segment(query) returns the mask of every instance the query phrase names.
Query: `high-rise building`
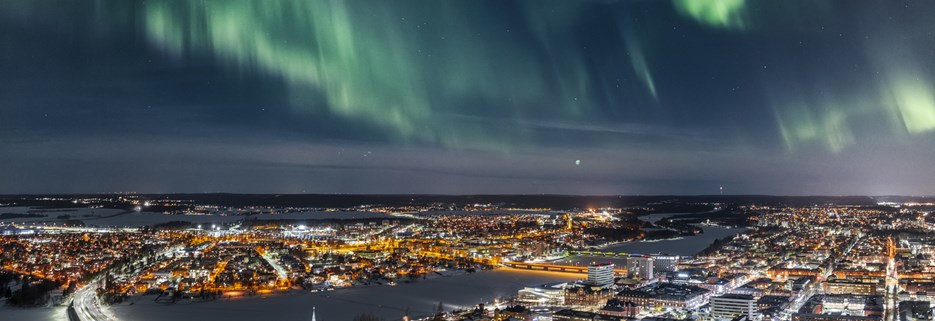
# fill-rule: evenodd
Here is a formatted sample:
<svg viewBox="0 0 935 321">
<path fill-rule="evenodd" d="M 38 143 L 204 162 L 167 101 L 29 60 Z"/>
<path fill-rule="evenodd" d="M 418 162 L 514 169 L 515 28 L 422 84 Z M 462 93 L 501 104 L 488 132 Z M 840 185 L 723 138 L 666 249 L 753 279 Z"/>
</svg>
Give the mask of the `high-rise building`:
<svg viewBox="0 0 935 321">
<path fill-rule="evenodd" d="M 748 320 L 755 320 L 758 314 L 756 300 L 752 295 L 732 294 L 712 297 L 709 299 L 711 310 L 711 317 L 718 320 L 730 320 L 741 315 L 746 316 Z"/>
<path fill-rule="evenodd" d="M 614 283 L 614 264 L 610 263 L 602 263 L 598 264 L 592 264 L 588 266 L 588 278 L 587 280 L 590 285 L 599 286 L 603 287 L 611 285 Z"/>
<path fill-rule="evenodd" d="M 631 256 L 627 258 L 627 273 L 628 277 L 633 278 L 640 279 L 644 279 L 648 280 L 653 278 L 654 268 L 654 260 L 652 257 L 640 256 Z"/>
<path fill-rule="evenodd" d="M 679 260 L 679 256 L 663 255 L 653 255 L 652 257 L 654 260 L 654 272 L 674 272 L 678 270 L 677 266 Z"/>
</svg>

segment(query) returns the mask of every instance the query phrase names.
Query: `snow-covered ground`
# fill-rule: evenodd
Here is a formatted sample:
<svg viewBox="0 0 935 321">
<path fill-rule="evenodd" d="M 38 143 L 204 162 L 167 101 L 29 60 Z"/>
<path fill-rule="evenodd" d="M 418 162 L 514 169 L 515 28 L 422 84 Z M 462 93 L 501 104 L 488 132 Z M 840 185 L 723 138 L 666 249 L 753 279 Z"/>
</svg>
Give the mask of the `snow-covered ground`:
<svg viewBox="0 0 935 321">
<path fill-rule="evenodd" d="M 386 320 L 400 320 L 407 307 L 413 317 L 430 315 L 440 301 L 450 310 L 492 300 L 496 297 L 515 296 L 517 291 L 525 286 L 538 285 L 550 282 L 577 280 L 585 275 L 501 269 L 457 276 L 439 277 L 413 283 L 401 283 L 395 286 L 378 286 L 349 288 L 317 293 L 298 292 L 292 293 L 219 300 L 210 302 L 184 303 L 165 305 L 153 302 L 154 296 L 138 296 L 125 303 L 111 307 L 111 311 L 121 320 L 146 321 L 168 320 L 179 321 L 191 320 L 208 321 L 260 320 L 267 321 L 311 321 L 311 310 L 313 306 L 317 308 L 317 320 L 326 321 L 339 320 L 348 321 L 358 314 L 370 312 Z"/>
<path fill-rule="evenodd" d="M 66 307 L 38 308 L 18 308 L 5 305 L 5 302 L 0 301 L 0 320 L 23 321 L 68 321 L 66 313 Z"/>
</svg>

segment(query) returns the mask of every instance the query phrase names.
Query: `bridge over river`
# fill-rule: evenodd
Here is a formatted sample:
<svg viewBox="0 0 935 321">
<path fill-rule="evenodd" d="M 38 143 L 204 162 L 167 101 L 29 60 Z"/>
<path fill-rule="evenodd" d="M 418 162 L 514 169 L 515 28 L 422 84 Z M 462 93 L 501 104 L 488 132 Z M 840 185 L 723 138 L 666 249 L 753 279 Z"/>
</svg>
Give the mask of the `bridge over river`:
<svg viewBox="0 0 935 321">
<path fill-rule="evenodd" d="M 522 269 L 542 271 L 561 272 L 587 274 L 588 270 L 587 266 L 563 265 L 544 263 L 509 262 L 506 262 L 502 265 L 516 269 Z M 615 273 L 620 274 L 627 274 L 627 269 L 614 269 Z"/>
</svg>

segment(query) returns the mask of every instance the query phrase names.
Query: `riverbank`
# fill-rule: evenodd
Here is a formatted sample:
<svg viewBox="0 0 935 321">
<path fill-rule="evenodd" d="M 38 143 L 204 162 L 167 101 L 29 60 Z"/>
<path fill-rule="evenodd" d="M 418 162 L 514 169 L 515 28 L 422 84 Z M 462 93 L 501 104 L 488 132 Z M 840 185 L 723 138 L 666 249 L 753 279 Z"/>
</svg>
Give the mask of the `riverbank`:
<svg viewBox="0 0 935 321">
<path fill-rule="evenodd" d="M 742 232 L 748 230 L 744 228 L 703 226 L 703 233 L 692 236 L 687 236 L 664 240 L 624 242 L 619 244 L 602 247 L 597 251 L 637 254 L 647 254 L 662 253 L 685 256 L 693 256 L 703 250 L 717 239 L 728 237 Z"/>
<path fill-rule="evenodd" d="M 694 226 L 700 228 L 703 232 L 689 236 L 681 236 L 662 239 L 629 241 L 608 243 L 594 248 L 595 251 L 634 254 L 653 254 L 660 253 L 685 256 L 693 256 L 705 249 L 716 240 L 732 236 L 748 230 L 744 227 L 723 226 L 711 224 L 690 224 Z M 698 213 L 661 213 L 644 215 L 639 217 L 640 220 L 654 224 L 664 219 L 672 217 L 695 217 L 712 214 L 718 211 L 715 210 Z"/>
<path fill-rule="evenodd" d="M 208 302 L 165 305 L 152 302 L 151 297 L 135 297 L 122 304 L 112 306 L 111 311 L 122 320 L 146 321 L 169 320 L 181 321 L 188 320 L 211 321 L 229 320 L 233 318 L 251 320 L 280 321 L 311 320 L 311 307 L 316 307 L 318 320 L 352 320 L 354 316 L 364 313 L 372 313 L 385 320 L 399 320 L 408 308 L 411 317 L 430 316 L 440 301 L 449 310 L 469 307 L 478 303 L 492 301 L 497 298 L 514 296 L 523 287 L 555 282 L 573 281 L 585 277 L 579 274 L 559 273 L 498 268 L 494 270 L 485 270 L 458 276 L 433 278 L 418 282 L 393 286 L 352 287 L 339 290 L 311 293 L 301 292 L 234 298 Z"/>
</svg>

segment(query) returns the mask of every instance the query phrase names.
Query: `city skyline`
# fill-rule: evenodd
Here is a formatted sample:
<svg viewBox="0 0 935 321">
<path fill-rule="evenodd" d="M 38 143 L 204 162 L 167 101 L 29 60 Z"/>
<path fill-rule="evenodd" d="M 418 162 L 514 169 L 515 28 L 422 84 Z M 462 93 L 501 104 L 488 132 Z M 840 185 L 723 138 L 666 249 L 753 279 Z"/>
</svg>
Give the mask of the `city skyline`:
<svg viewBox="0 0 935 321">
<path fill-rule="evenodd" d="M 500 321 L 532 319 L 562 321 L 730 321 L 741 315 L 752 321 L 931 321 L 935 284 L 933 198 L 711 196 L 707 197 L 495 197 L 222 195 L 188 194 L 158 195 L 108 194 L 100 195 L 0 196 L 0 315 L 25 320 L 115 321 L 182 320 L 393 320 Z"/>
</svg>

